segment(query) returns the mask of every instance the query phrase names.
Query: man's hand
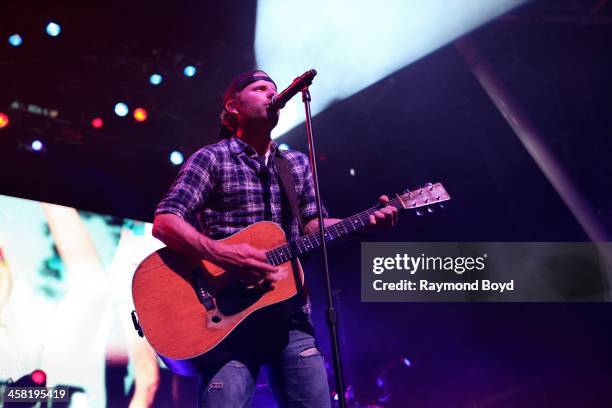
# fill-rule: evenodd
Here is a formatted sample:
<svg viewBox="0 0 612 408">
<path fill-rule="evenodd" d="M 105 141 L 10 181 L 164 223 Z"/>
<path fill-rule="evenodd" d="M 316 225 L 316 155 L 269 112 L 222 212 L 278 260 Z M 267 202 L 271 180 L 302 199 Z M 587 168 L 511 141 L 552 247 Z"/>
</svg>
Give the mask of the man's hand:
<svg viewBox="0 0 612 408">
<path fill-rule="evenodd" d="M 247 244 L 228 244 L 216 241 L 211 250 L 213 257 L 212 261 L 234 276 L 236 280 L 249 285 L 263 286 L 268 282 L 276 282 L 286 277 L 287 273 L 272 265 L 267 262 L 265 254 L 265 250 L 255 248 Z"/>
<path fill-rule="evenodd" d="M 374 226 L 377 228 L 388 228 L 394 226 L 398 221 L 398 209 L 393 206 L 385 205 L 389 202 L 389 198 L 385 195 L 382 195 L 379 199 L 379 204 L 385 206 L 376 211 L 371 215 L 369 216 L 370 226 Z"/>
<path fill-rule="evenodd" d="M 175 214 L 160 214 L 155 217 L 153 235 L 174 250 L 188 256 L 210 260 L 222 268 L 231 273 L 235 280 L 254 285 L 260 286 L 283 279 L 288 272 L 279 272 L 277 268 L 267 262 L 264 250 L 257 249 L 247 244 L 228 244 L 221 241 L 216 241 L 200 233 L 183 219 Z"/>
<path fill-rule="evenodd" d="M 319 231 L 319 227 L 318 218 L 316 217 L 312 219 L 304 226 L 304 233 L 307 234 L 317 231 Z M 325 228 L 328 228 L 337 223 L 342 221 L 342 219 L 330 218 L 324 218 L 324 224 Z"/>
</svg>

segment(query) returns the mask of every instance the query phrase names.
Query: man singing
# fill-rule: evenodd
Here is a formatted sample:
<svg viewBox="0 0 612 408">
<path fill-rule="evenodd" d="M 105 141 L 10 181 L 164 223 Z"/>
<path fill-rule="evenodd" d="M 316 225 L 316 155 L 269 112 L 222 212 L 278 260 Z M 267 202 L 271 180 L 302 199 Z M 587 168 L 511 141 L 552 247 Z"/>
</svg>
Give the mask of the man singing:
<svg viewBox="0 0 612 408">
<path fill-rule="evenodd" d="M 181 169 L 175 181 L 156 209 L 153 234 L 171 248 L 186 255 L 209 260 L 223 268 L 240 284 L 263 285 L 281 279 L 280 272 L 266 260 L 265 251 L 246 244 L 228 244 L 218 240 L 229 236 L 256 222 L 267 220 L 284 226 L 288 241 L 300 236 L 299 222 L 295 217 L 289 222 L 283 216 L 288 211 L 275 161 L 284 158 L 291 166 L 304 234 L 318 230 L 316 201 L 309 160 L 304 153 L 288 150 L 280 151 L 270 135 L 279 118 L 279 111 L 270 106 L 277 91 L 276 84 L 265 72 L 257 70 L 237 75 L 224 93 L 221 118 L 223 137 L 219 142 L 204 147 L 193 154 Z M 330 407 L 330 395 L 323 361 L 309 316 L 309 309 L 306 305 L 289 317 L 267 318 L 266 322 L 257 322 L 257 333 L 234 346 L 232 360 L 202 375 L 200 380 L 199 403 L 201 407 L 250 407 L 259 370 L 264 366 L 277 403 L 283 407 Z M 370 217 L 370 224 L 378 226 L 391 226 L 397 222 L 397 208 L 385 205 Z M 334 224 L 338 219 L 325 218 L 325 226 Z M 389 200 L 383 195 L 379 200 L 383 206 Z"/>
</svg>

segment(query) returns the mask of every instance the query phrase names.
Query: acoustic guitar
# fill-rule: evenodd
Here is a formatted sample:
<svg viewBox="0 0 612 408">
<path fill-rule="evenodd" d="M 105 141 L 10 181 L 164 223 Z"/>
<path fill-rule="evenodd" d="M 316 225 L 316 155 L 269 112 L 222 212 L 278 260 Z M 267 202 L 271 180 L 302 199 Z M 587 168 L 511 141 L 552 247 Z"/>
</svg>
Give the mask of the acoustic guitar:
<svg viewBox="0 0 612 408">
<path fill-rule="evenodd" d="M 288 243 L 284 231 L 275 223 L 264 221 L 254 224 L 221 241 L 229 244 L 246 243 L 254 247 L 266 250 L 267 262 L 287 271 L 284 279 L 263 287 L 240 283 L 222 268 L 209 261 L 185 256 L 166 247 L 151 254 L 140 263 L 133 277 L 132 292 L 136 314 L 132 314 L 135 326 L 146 338 L 158 355 L 173 372 L 183 375 L 196 375 L 206 368 L 221 364 L 229 358 L 227 346 L 237 336 L 245 336 L 244 329 L 251 320 L 268 315 L 288 314 L 295 310 L 296 305 L 303 304 L 304 273 L 297 257 L 319 248 L 321 241 L 320 231 L 304 235 Z M 439 182 L 397 196 L 387 203 L 399 209 L 417 209 L 450 200 L 450 196 Z M 381 206 L 375 206 L 325 228 L 325 241 L 331 242 L 369 224 L 369 216 Z"/>
</svg>

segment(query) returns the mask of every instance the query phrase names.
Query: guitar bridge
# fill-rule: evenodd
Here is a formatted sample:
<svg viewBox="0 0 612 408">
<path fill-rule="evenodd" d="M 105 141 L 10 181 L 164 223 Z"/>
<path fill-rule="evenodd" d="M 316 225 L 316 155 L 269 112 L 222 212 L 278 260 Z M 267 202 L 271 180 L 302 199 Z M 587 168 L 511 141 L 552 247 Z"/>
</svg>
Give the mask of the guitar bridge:
<svg viewBox="0 0 612 408">
<path fill-rule="evenodd" d="M 194 284 L 194 288 L 197 296 L 201 304 L 209 311 L 216 309 L 213 297 L 208 290 L 204 279 L 201 272 L 202 272 L 200 268 L 195 268 L 192 272 L 192 276 Z"/>
</svg>

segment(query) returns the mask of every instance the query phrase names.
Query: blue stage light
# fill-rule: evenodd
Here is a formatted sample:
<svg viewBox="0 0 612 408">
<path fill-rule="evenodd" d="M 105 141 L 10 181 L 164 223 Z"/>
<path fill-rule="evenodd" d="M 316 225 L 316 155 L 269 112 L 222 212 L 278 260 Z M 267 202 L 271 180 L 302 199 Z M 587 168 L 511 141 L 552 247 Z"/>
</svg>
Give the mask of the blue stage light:
<svg viewBox="0 0 612 408">
<path fill-rule="evenodd" d="M 289 145 L 286 144 L 286 143 L 282 143 L 278 145 L 278 149 L 281 150 L 289 150 Z"/>
<path fill-rule="evenodd" d="M 177 151 L 173 151 L 170 155 L 170 160 L 172 163 L 173 164 L 177 166 L 183 163 L 183 155 L 181 152 Z"/>
<path fill-rule="evenodd" d="M 34 140 L 31 144 L 32 151 L 33 150 L 37 152 L 42 150 L 44 146 L 42 142 L 39 140 Z"/>
<path fill-rule="evenodd" d="M 115 106 L 114 111 L 117 115 L 122 117 L 126 116 L 129 112 L 129 110 L 128 106 L 124 103 L 117 103 Z"/>
<path fill-rule="evenodd" d="M 158 85 L 162 82 L 163 78 L 160 74 L 152 74 L 149 79 L 149 82 L 153 85 Z"/>
<path fill-rule="evenodd" d="M 196 74 L 196 70 L 197 71 L 195 67 L 191 65 L 184 67 L 184 75 L 188 77 L 192 77 Z"/>
<path fill-rule="evenodd" d="M 22 37 L 18 34 L 16 33 L 12 35 L 10 35 L 8 40 L 9 44 L 14 47 L 17 47 L 21 45 L 23 41 Z"/>
<path fill-rule="evenodd" d="M 59 35 L 61 31 L 61 26 L 58 24 L 54 22 L 49 22 L 46 27 L 46 31 L 49 36 L 55 37 Z"/>
</svg>

